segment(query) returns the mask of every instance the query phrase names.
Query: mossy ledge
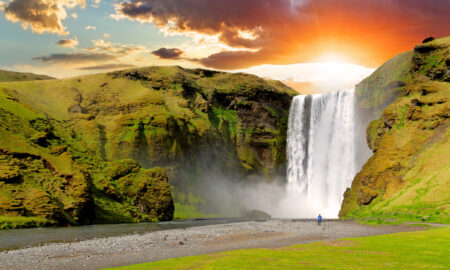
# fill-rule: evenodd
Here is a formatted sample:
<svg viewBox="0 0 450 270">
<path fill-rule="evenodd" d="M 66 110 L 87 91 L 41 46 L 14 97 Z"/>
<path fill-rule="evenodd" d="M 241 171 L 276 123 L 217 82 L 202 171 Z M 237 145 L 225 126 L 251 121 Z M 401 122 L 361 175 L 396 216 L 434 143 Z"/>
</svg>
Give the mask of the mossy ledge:
<svg viewBox="0 0 450 270">
<path fill-rule="evenodd" d="M 341 210 L 339 216 L 346 218 L 381 217 L 396 219 L 450 223 L 450 161 L 449 157 L 450 149 L 450 37 L 430 41 L 416 46 L 413 51 L 402 54 L 390 60 L 356 87 L 359 106 L 374 114 L 382 110 L 382 116 L 370 123 L 367 129 L 367 143 L 374 153 L 354 179 L 351 188 L 345 192 Z"/>
<path fill-rule="evenodd" d="M 277 81 L 265 80 L 252 75 L 240 73 L 235 74 L 199 69 L 188 69 L 174 67 L 149 67 L 57 80 L 43 80 L 8 82 L 0 82 L 0 227 L 7 228 L 49 225 L 64 225 L 171 220 L 174 214 L 174 203 L 170 191 L 188 194 L 193 183 L 206 169 L 226 171 L 231 177 L 246 179 L 251 176 L 272 177 L 285 174 L 285 151 L 287 124 L 290 102 L 297 92 Z"/>
</svg>

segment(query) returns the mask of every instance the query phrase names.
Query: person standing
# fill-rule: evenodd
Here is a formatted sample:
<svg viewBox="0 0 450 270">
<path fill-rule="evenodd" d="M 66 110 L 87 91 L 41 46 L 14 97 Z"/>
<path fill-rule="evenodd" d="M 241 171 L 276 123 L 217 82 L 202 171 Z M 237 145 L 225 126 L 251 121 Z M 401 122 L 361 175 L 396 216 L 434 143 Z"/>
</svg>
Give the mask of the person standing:
<svg viewBox="0 0 450 270">
<path fill-rule="evenodd" d="M 320 226 L 322 221 L 322 217 L 320 213 L 318 217 L 318 226 Z"/>
</svg>

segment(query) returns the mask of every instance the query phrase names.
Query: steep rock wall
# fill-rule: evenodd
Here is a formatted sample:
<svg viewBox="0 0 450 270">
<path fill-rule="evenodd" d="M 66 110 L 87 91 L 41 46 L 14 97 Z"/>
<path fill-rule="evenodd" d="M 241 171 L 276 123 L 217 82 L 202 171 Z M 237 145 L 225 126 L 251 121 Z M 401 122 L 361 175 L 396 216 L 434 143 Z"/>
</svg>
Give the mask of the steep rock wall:
<svg viewBox="0 0 450 270">
<path fill-rule="evenodd" d="M 6 227 L 17 226 L 8 221 L 16 219 L 18 226 L 124 222 L 148 220 L 170 220 L 175 212 L 168 180 L 179 192 L 191 192 L 193 184 L 207 171 L 221 172 L 234 179 L 246 179 L 251 176 L 274 177 L 285 173 L 285 148 L 288 112 L 291 98 L 298 93 L 278 82 L 265 80 L 248 74 L 233 74 L 204 70 L 191 70 L 178 67 L 150 67 L 60 80 L 0 83 L 0 128 L 1 166 L 0 179 L 0 215 L 7 217 Z"/>
<path fill-rule="evenodd" d="M 402 54 L 391 60 L 359 85 L 365 98 L 359 104 L 368 108 L 382 108 L 382 104 L 390 104 L 384 109 L 380 118 L 371 122 L 367 129 L 367 143 L 374 153 L 354 179 L 351 188 L 345 192 L 340 217 L 348 217 L 383 216 L 411 220 L 422 220 L 444 222 L 449 222 L 450 204 L 449 190 L 450 184 L 450 143 L 449 139 L 450 133 L 450 82 L 449 60 L 450 50 L 450 38 L 443 38 L 415 46 L 413 52 Z M 393 97 L 393 103 L 389 102 Z"/>
</svg>

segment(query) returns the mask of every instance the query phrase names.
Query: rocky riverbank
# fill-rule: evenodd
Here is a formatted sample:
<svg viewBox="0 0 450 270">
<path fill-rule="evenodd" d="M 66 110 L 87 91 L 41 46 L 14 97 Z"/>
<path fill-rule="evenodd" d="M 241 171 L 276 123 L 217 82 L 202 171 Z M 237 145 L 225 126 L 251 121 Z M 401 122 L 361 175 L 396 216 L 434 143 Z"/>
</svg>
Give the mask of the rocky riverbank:
<svg viewBox="0 0 450 270">
<path fill-rule="evenodd" d="M 325 240 L 333 240 L 346 237 L 353 237 L 375 235 L 406 231 L 422 230 L 423 227 L 403 225 L 387 226 L 369 226 L 350 221 L 325 221 L 322 226 L 317 226 L 316 222 L 311 220 L 269 220 L 259 222 L 255 221 L 232 223 L 188 228 L 112 237 L 92 239 L 68 243 L 56 243 L 16 250 L 0 252 L 0 269 L 98 269 L 106 267 L 120 266 L 144 262 L 155 261 L 170 258 L 223 251 L 235 249 L 256 248 L 275 248 L 288 245 Z"/>
</svg>

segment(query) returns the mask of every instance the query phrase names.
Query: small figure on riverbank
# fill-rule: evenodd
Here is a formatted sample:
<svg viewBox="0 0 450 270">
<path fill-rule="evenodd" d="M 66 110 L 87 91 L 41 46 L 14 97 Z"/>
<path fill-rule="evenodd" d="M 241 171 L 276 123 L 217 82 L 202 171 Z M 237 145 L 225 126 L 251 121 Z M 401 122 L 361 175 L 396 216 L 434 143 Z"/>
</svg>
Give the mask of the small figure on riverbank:
<svg viewBox="0 0 450 270">
<path fill-rule="evenodd" d="M 318 226 L 320 226 L 322 222 L 322 218 L 321 214 L 319 214 L 318 219 Z"/>
</svg>

